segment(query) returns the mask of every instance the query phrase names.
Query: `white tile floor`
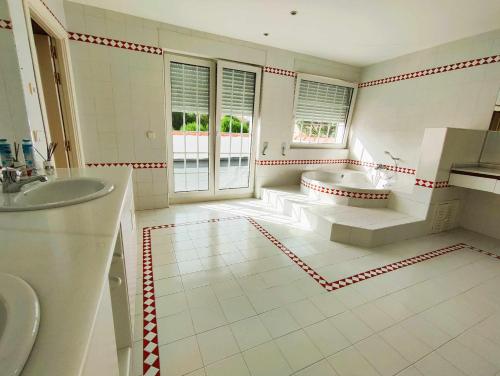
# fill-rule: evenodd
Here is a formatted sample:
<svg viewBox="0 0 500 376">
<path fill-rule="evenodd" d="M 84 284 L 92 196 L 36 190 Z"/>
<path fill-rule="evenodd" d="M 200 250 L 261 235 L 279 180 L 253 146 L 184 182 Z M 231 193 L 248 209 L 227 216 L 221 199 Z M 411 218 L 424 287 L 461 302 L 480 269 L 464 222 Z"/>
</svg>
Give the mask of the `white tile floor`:
<svg viewBox="0 0 500 376">
<path fill-rule="evenodd" d="M 327 291 L 243 218 L 154 230 L 151 237 L 161 376 L 191 375 L 230 376 L 248 375 L 257 376 L 398 375 L 402 376 L 445 375 L 500 375 L 500 260 L 466 248 L 360 282 L 332 292 Z M 258 200 L 240 200 L 182 206 L 138 213 L 139 230 L 142 237 L 141 227 L 195 221 L 212 218 L 251 216 L 311 267 L 331 281 L 457 243 L 463 242 L 500 255 L 500 241 L 462 230 L 457 230 L 370 249 L 326 241 L 300 228 L 288 218 L 268 210 Z M 142 313 L 136 317 L 135 376 L 143 375 Z M 137 295 L 137 305 L 142 308 L 142 295 Z M 155 375 L 153 368 L 146 375 Z M 142 276 L 137 283 L 142 287 Z"/>
</svg>

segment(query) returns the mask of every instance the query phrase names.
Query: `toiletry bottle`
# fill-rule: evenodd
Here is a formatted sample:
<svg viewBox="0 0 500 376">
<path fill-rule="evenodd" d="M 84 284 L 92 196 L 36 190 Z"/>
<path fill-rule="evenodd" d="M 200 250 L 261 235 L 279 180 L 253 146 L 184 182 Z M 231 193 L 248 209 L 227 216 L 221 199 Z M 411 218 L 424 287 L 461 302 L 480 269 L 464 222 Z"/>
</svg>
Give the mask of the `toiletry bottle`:
<svg viewBox="0 0 500 376">
<path fill-rule="evenodd" d="M 22 149 L 25 161 L 26 167 L 27 172 L 34 171 L 35 167 L 35 163 L 33 151 L 33 147 L 32 143 L 30 139 L 23 139 L 22 142 Z"/>
<path fill-rule="evenodd" d="M 0 139 L 0 151 L 1 163 L 2 167 L 10 167 L 12 166 L 14 161 L 13 158 L 11 146 L 8 142 L 7 139 Z"/>
</svg>

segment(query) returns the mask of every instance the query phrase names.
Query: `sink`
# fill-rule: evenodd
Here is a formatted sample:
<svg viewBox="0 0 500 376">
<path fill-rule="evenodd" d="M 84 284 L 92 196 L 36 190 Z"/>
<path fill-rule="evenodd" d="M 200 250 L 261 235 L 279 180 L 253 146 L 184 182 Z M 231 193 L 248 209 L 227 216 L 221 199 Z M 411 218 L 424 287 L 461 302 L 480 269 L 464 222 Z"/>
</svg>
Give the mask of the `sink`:
<svg viewBox="0 0 500 376">
<path fill-rule="evenodd" d="M 22 279 L 11 274 L 0 273 L 0 360 L 1 368 L 0 373 L 3 375 L 15 376 L 20 374 L 29 355 L 33 346 L 38 330 L 40 319 L 40 311 L 38 299 L 36 294 L 29 284 Z"/>
<path fill-rule="evenodd" d="M 14 194 L 3 194 L 3 205 L 0 200 L 0 211 L 16 211 L 37 210 L 72 205 L 96 199 L 110 193 L 115 187 L 111 184 L 101 179 L 81 177 L 76 178 L 59 179 L 44 183 L 36 183 L 33 187 Z"/>
</svg>

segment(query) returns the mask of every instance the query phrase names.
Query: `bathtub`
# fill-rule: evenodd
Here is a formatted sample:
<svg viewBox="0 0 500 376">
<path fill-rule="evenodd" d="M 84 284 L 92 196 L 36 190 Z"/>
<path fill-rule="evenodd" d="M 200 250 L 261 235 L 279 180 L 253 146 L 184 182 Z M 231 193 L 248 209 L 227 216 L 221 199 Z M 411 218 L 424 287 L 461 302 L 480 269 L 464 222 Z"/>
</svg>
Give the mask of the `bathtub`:
<svg viewBox="0 0 500 376">
<path fill-rule="evenodd" d="M 303 172 L 301 176 L 301 192 L 311 197 L 336 204 L 361 207 L 386 207 L 388 203 L 390 189 L 379 188 L 373 183 L 365 172 L 352 170 L 344 170 L 332 172 L 315 170 L 317 171 L 311 171 Z"/>
</svg>

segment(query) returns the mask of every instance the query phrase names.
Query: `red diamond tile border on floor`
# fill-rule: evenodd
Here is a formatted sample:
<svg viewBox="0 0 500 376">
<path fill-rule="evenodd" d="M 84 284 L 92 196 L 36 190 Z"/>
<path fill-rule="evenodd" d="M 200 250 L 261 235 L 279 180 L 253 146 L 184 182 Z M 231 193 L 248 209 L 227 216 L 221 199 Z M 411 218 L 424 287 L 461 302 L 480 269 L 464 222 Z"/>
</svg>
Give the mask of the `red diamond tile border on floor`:
<svg viewBox="0 0 500 376">
<path fill-rule="evenodd" d="M 156 312 L 155 291 L 153 273 L 153 265 L 151 239 L 152 231 L 158 229 L 172 228 L 207 223 L 215 223 L 228 220 L 245 219 L 304 271 L 327 291 L 334 291 L 353 284 L 357 283 L 403 268 L 443 255 L 466 248 L 494 258 L 500 261 L 500 255 L 483 250 L 464 243 L 458 243 L 376 268 L 334 281 L 329 282 L 307 264 L 251 217 L 239 216 L 216 218 L 183 223 L 143 227 L 143 315 L 143 376 L 151 376 L 160 375 L 160 364 L 157 317 Z"/>
</svg>

